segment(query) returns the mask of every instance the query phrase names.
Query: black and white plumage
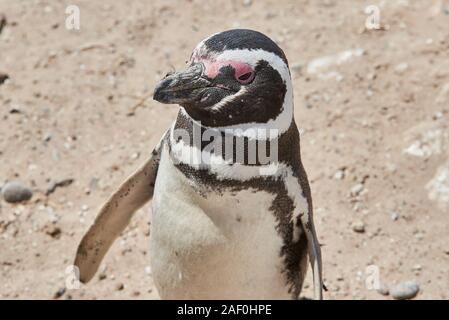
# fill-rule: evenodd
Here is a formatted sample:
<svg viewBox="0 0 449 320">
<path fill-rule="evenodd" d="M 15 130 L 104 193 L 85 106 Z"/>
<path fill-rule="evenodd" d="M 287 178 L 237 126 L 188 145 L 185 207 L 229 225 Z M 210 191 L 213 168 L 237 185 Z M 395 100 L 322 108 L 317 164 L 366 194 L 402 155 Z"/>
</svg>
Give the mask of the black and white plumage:
<svg viewBox="0 0 449 320">
<path fill-rule="evenodd" d="M 316 298 L 322 298 L 321 254 L 313 222 L 311 194 L 306 174 L 301 162 L 299 135 L 293 116 L 293 91 L 287 60 L 282 50 L 269 38 L 256 31 L 239 29 L 218 33 L 202 41 L 193 52 L 186 71 L 168 74 L 158 85 L 153 98 L 163 103 L 175 103 L 181 106 L 177 119 L 166 133 L 146 164 L 127 180 L 103 207 L 95 222 L 80 244 L 75 263 L 80 269 L 81 281 L 88 281 L 93 276 L 109 247 L 127 224 L 133 212 L 153 196 L 153 211 L 150 254 L 154 280 L 161 297 L 171 299 L 298 299 L 306 272 L 308 256 L 312 266 Z M 209 149 L 211 140 L 195 139 L 196 134 L 202 137 L 206 132 L 223 147 Z M 261 155 L 276 152 L 276 159 L 268 161 Z M 226 141 L 231 141 L 231 149 L 227 149 Z M 256 149 L 255 158 L 249 154 Z"/>
</svg>

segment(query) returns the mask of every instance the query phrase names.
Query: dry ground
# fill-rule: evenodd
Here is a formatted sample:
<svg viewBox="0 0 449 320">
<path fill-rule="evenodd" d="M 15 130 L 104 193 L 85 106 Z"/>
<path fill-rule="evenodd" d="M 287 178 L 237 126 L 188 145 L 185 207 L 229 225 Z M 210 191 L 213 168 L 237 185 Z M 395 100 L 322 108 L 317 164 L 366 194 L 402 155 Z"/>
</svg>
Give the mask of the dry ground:
<svg viewBox="0 0 449 320">
<path fill-rule="evenodd" d="M 374 265 L 379 268 L 381 281 L 388 285 L 407 280 L 416 280 L 421 288 L 418 299 L 448 298 L 449 274 L 449 120 L 449 3 L 442 1 L 417 0 L 401 1 L 312 0 L 272 1 L 156 1 L 133 0 L 124 1 L 0 0 L 0 10 L 7 22 L 0 34 L 0 70 L 11 78 L 0 86 L 0 187 L 5 181 L 21 180 L 34 189 L 34 197 L 26 203 L 15 205 L 0 201 L 0 298 L 52 298 L 59 293 L 64 298 L 157 298 L 148 264 L 149 205 L 140 210 L 105 259 L 100 273 L 90 284 L 78 290 L 59 291 L 65 286 L 65 268 L 72 263 L 78 242 L 94 218 L 98 208 L 119 183 L 143 162 L 176 115 L 177 108 L 156 103 L 150 99 L 133 112 L 133 107 L 145 96 L 151 93 L 155 83 L 169 70 L 182 67 L 196 44 L 211 33 L 238 27 L 252 28 L 264 32 L 280 44 L 289 59 L 294 83 L 297 122 L 303 130 L 302 147 L 303 161 L 311 179 L 318 233 L 323 246 L 325 279 L 328 289 L 326 299 L 389 299 L 365 286 L 367 266 Z M 73 31 L 65 29 L 65 8 L 70 2 L 79 5 L 81 12 L 81 30 Z M 380 7 L 382 30 L 364 30 L 366 15 L 363 10 L 370 3 Z M 312 68 L 320 57 L 339 54 L 354 49 L 355 55 L 339 65 L 321 66 L 318 71 Z M 73 183 L 46 196 L 45 192 L 51 183 L 73 178 Z M 353 223 L 362 224 L 366 232 L 353 232 Z M 304 295 L 311 296 L 309 279 Z"/>
</svg>

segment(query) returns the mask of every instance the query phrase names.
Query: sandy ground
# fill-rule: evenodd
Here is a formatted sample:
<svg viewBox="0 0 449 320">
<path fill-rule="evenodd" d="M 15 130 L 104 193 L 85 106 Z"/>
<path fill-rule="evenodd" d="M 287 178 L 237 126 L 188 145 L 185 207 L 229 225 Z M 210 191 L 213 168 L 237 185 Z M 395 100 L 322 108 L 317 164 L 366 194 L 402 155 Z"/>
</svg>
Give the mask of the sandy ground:
<svg viewBox="0 0 449 320">
<path fill-rule="evenodd" d="M 134 110 L 141 99 L 151 93 L 156 81 L 172 68 L 182 68 L 196 44 L 211 33 L 238 27 L 252 28 L 264 32 L 280 44 L 289 59 L 294 83 L 297 122 L 303 131 L 302 146 L 303 160 L 311 180 L 318 233 L 323 246 L 325 281 L 329 290 L 324 297 L 328 299 L 389 299 L 366 285 L 366 279 L 378 269 L 380 281 L 387 286 L 412 279 L 421 286 L 417 299 L 449 299 L 449 2 L 424 0 L 408 1 L 306 1 L 150 1 L 138 0 L 118 1 L 0 0 L 0 14 L 4 13 L 6 24 L 0 34 L 0 72 L 10 76 L 0 87 L 0 186 L 6 181 L 19 180 L 34 189 L 31 201 L 14 205 L 0 201 L 0 298 L 75 298 L 151 299 L 158 297 L 148 268 L 149 204 L 140 210 L 105 259 L 100 271 L 91 283 L 76 290 L 65 290 L 66 269 L 73 261 L 78 242 L 94 218 L 99 207 L 118 184 L 143 162 L 177 113 L 177 107 L 158 104 L 150 99 Z M 81 11 L 81 30 L 65 29 L 65 8 L 70 3 L 78 4 Z M 366 30 L 364 9 L 370 3 L 380 7 L 381 30 Z M 73 183 L 45 195 L 51 183 L 73 178 Z M 310 278 L 302 295 L 311 297 Z"/>
</svg>

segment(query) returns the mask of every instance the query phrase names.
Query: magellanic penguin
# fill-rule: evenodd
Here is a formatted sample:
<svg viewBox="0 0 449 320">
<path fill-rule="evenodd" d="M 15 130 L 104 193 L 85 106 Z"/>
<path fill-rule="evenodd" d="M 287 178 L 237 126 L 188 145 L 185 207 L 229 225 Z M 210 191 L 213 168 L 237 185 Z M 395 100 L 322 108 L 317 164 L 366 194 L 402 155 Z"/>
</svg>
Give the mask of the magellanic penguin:
<svg viewBox="0 0 449 320">
<path fill-rule="evenodd" d="M 152 220 L 150 238 L 150 259 L 154 282 L 162 299 L 298 299 L 307 269 L 307 256 L 312 266 L 315 298 L 322 299 L 321 253 L 313 222 L 311 193 L 306 173 L 301 162 L 299 133 L 294 120 L 292 83 L 286 55 L 270 38 L 256 31 L 239 29 L 215 34 L 204 40 L 194 49 L 185 71 L 169 73 L 157 86 L 153 98 L 161 103 L 181 105 L 177 118 L 165 134 L 147 162 L 124 182 L 102 208 L 94 223 L 79 245 L 75 263 L 79 270 L 80 281 L 87 282 L 92 278 L 109 247 L 125 228 L 134 212 L 152 198 Z"/>
</svg>

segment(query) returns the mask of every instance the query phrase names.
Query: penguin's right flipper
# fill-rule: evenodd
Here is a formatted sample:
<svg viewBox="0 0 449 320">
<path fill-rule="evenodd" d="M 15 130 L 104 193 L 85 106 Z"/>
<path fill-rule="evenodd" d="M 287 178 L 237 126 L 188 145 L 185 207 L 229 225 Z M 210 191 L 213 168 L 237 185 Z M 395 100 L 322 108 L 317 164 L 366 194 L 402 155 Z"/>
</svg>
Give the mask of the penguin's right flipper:
<svg viewBox="0 0 449 320">
<path fill-rule="evenodd" d="M 112 195 L 102 207 L 93 224 L 83 238 L 78 247 L 74 265 L 79 268 L 79 277 L 81 282 L 86 283 L 92 279 L 105 255 L 116 238 L 118 237 L 128 224 L 134 212 L 136 211 L 152 198 L 161 154 L 162 145 L 166 134 L 153 151 L 150 159 L 124 182 Z"/>
</svg>

